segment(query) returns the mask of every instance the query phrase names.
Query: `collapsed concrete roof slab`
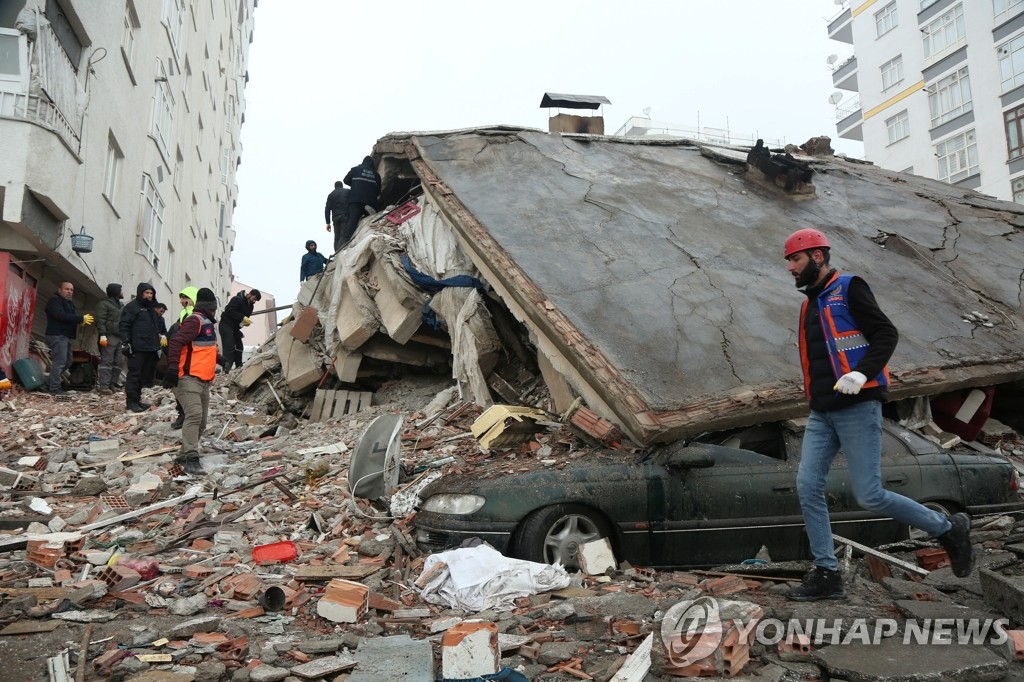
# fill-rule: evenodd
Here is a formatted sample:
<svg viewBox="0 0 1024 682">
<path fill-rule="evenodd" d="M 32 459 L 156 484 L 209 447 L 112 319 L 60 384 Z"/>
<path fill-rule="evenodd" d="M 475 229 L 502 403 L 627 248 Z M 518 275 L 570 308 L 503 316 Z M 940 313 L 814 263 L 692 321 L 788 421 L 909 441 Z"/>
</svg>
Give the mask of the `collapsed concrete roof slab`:
<svg viewBox="0 0 1024 682">
<path fill-rule="evenodd" d="M 668 441 L 698 432 L 805 414 L 795 325 L 803 294 L 795 289 L 782 257 L 782 242 L 795 228 L 816 227 L 827 233 L 833 245 L 833 266 L 865 277 L 902 335 L 892 363 L 895 399 L 1024 378 L 1021 296 L 1024 261 L 1024 208 L 945 184 L 841 159 L 809 160 L 816 195 L 797 200 L 771 185 L 733 155 L 712 153 L 688 141 L 554 135 L 505 127 L 443 133 L 397 133 L 380 139 L 375 151 L 388 165 L 400 160 L 413 168 L 428 196 L 452 225 L 466 253 L 512 311 L 537 337 L 538 346 L 589 402 L 642 443 Z M 964 318 L 974 310 L 986 314 L 990 327 Z"/>
</svg>

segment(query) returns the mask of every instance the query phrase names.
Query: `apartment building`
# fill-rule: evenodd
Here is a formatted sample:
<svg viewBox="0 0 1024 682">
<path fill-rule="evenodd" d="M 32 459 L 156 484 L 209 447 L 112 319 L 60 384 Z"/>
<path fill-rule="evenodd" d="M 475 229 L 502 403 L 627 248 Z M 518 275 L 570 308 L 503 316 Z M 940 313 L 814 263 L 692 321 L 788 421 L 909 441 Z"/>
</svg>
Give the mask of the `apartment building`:
<svg viewBox="0 0 1024 682">
<path fill-rule="evenodd" d="M 0 5 L 0 213 L 0 246 L 20 280 L 37 289 L 33 333 L 40 337 L 46 321 L 40 310 L 63 279 L 76 284 L 75 304 L 88 311 L 112 281 L 122 283 L 127 299 L 142 281 L 154 284 L 158 299 L 177 311 L 177 292 L 185 286 L 210 287 L 223 302 L 229 298 L 232 275 L 230 261 L 235 235 L 231 220 L 238 192 L 234 175 L 241 158 L 240 131 L 244 118 L 248 55 L 256 0 L 7 0 Z"/>
<path fill-rule="evenodd" d="M 853 0 L 827 25 L 829 38 L 853 46 L 854 56 L 833 64 L 833 83 L 840 91 L 832 97 L 837 106 L 837 134 L 842 138 L 863 141 L 866 159 L 891 170 L 910 172 L 1005 199 L 1024 202 L 1024 0 Z"/>
</svg>

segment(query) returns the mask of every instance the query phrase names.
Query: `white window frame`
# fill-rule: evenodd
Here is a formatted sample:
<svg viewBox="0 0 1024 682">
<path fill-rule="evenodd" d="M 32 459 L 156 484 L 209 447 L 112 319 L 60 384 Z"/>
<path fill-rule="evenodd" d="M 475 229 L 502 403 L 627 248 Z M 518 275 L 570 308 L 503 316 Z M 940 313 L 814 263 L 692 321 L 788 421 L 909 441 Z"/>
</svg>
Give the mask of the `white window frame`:
<svg viewBox="0 0 1024 682">
<path fill-rule="evenodd" d="M 898 16 L 897 12 L 896 1 L 894 0 L 874 14 L 876 29 L 876 38 L 880 38 L 898 26 Z"/>
<path fill-rule="evenodd" d="M 223 240 L 225 236 L 227 227 L 227 215 L 226 202 L 220 200 L 219 205 L 218 234 L 219 238 Z"/>
<path fill-rule="evenodd" d="M 894 116 L 885 121 L 888 139 L 888 144 L 893 144 L 908 137 L 910 133 L 909 116 L 908 110 L 905 109 Z"/>
<path fill-rule="evenodd" d="M 185 18 L 184 12 L 185 6 L 184 0 L 164 0 L 162 15 L 162 22 L 165 26 L 172 49 L 176 60 L 180 58 L 182 50 L 183 31 Z"/>
<path fill-rule="evenodd" d="M 966 44 L 966 30 L 962 2 L 953 7 L 940 15 L 921 29 L 925 61 L 935 61 Z"/>
<path fill-rule="evenodd" d="M 151 130 L 166 161 L 172 158 L 170 154 L 174 115 L 174 100 L 167 79 L 167 75 L 162 60 L 157 59 L 157 78 L 155 84 L 155 90 L 153 110 L 153 117 Z"/>
<path fill-rule="evenodd" d="M 179 146 L 177 147 L 175 153 L 175 161 L 172 179 L 172 184 L 176 194 L 180 197 L 181 195 L 181 187 L 183 171 L 184 158 Z"/>
<path fill-rule="evenodd" d="M 1014 203 L 1024 204 L 1024 177 L 1020 177 L 1011 180 L 1011 189 Z"/>
<path fill-rule="evenodd" d="M 234 94 L 228 94 L 225 106 L 225 131 L 230 133 L 232 130 L 232 123 L 234 115 Z"/>
<path fill-rule="evenodd" d="M 175 259 L 175 250 L 171 242 L 169 240 L 166 245 L 166 256 L 163 262 L 163 269 L 161 273 L 169 277 L 173 277 L 174 273 Z"/>
<path fill-rule="evenodd" d="M 973 175 L 978 172 L 979 166 L 976 135 L 975 130 L 971 129 L 955 135 L 934 146 L 937 162 L 936 178 L 941 181 L 953 184 Z"/>
<path fill-rule="evenodd" d="M 13 61 L 17 60 L 17 72 L 0 72 L 0 91 L 22 93 L 28 92 L 29 74 L 27 37 L 18 30 L 0 27 L 0 37 L 3 45 L 8 46 L 1 49 L 8 55 L 4 62 L 13 66 Z M 11 50 L 17 53 L 13 56 L 9 55 Z"/>
<path fill-rule="evenodd" d="M 931 127 L 934 128 L 973 109 L 968 68 L 965 66 L 944 77 L 928 88 L 929 96 L 929 108 L 931 119 Z"/>
<path fill-rule="evenodd" d="M 108 134 L 108 146 L 105 163 L 104 176 L 104 181 L 102 193 L 110 204 L 114 205 L 116 198 L 116 190 L 124 155 L 112 133 Z"/>
<path fill-rule="evenodd" d="M 993 9 L 994 25 L 999 26 L 1007 20 L 1021 11 L 1024 5 L 1024 0 L 993 0 Z"/>
<path fill-rule="evenodd" d="M 901 83 L 904 78 L 904 73 L 902 55 L 898 56 L 883 64 L 880 68 L 882 83 L 882 91 L 884 92 Z"/>
<path fill-rule="evenodd" d="M 997 54 L 997 59 L 1001 81 L 1001 95 L 1019 86 L 1024 84 L 1024 34 L 1020 34 L 996 48 Z"/>
<path fill-rule="evenodd" d="M 141 193 L 139 241 L 139 251 L 159 272 L 160 260 L 160 248 L 163 223 L 164 203 L 160 196 L 156 186 L 149 174 L 143 174 Z"/>
<path fill-rule="evenodd" d="M 121 48 L 124 60 L 130 72 L 133 70 L 133 65 L 134 51 L 136 40 L 136 33 L 141 27 L 134 5 L 131 0 L 127 0 L 125 12 Z"/>
<path fill-rule="evenodd" d="M 231 148 L 226 146 L 223 150 L 221 159 L 220 180 L 221 184 L 227 185 L 229 175 L 230 159 L 232 151 Z"/>
</svg>

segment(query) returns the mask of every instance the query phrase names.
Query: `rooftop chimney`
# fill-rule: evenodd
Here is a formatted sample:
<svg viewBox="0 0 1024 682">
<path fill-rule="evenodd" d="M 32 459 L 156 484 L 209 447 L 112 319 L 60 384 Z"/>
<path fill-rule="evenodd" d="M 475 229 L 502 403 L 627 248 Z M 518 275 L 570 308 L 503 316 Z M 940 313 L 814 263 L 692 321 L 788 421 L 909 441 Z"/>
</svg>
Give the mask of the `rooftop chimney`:
<svg viewBox="0 0 1024 682">
<path fill-rule="evenodd" d="M 585 116 L 557 113 L 549 118 L 549 133 L 583 133 L 604 135 L 604 120 L 601 114 Z M 611 103 L 606 97 L 552 93 L 544 93 L 540 106 L 542 108 L 588 109 L 594 111 L 600 109 L 602 105 Z"/>
</svg>

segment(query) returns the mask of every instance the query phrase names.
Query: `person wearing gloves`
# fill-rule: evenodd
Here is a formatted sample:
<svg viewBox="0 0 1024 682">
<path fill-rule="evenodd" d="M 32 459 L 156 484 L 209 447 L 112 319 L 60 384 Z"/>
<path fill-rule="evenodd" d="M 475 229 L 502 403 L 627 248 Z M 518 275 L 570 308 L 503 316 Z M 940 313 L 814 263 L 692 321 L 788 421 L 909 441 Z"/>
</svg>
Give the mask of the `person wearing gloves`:
<svg viewBox="0 0 1024 682">
<path fill-rule="evenodd" d="M 966 577 L 975 563 L 970 537 L 971 518 L 963 512 L 947 516 L 882 487 L 881 476 L 882 421 L 881 404 L 888 398 L 889 372 L 887 364 L 898 343 L 898 331 L 878 305 L 866 281 L 854 275 L 842 274 L 830 266 L 830 242 L 820 230 L 800 229 L 785 241 L 784 256 L 797 287 L 806 294 L 799 320 L 798 335 L 805 390 L 810 406 L 796 484 L 814 565 L 801 584 L 789 590 L 786 596 L 795 601 L 846 598 L 836 557 L 825 492 L 826 476 L 839 449 L 845 453 L 853 494 L 859 507 L 924 531 L 935 537 L 948 554 L 955 576 Z"/>
<path fill-rule="evenodd" d="M 171 326 L 167 333 L 167 339 L 172 338 L 179 328 L 181 322 L 188 316 L 192 314 L 198 291 L 197 287 L 187 286 L 182 289 L 179 293 L 179 299 L 182 309 L 179 314 L 177 320 Z M 182 428 L 185 416 L 183 407 L 180 402 L 176 400 L 176 406 L 177 416 L 170 426 L 173 431 Z"/>
<path fill-rule="evenodd" d="M 306 241 L 306 252 L 301 259 L 300 274 L 300 282 L 304 282 L 308 279 L 323 272 L 328 261 L 329 260 L 317 251 L 317 243 L 313 240 Z"/>
<path fill-rule="evenodd" d="M 97 374 L 98 389 L 100 393 L 111 394 L 120 383 L 123 361 L 118 323 L 123 304 L 120 302 L 123 298 L 122 285 L 118 283 L 109 283 L 106 288 L 107 298 L 99 302 L 96 309 L 96 330 L 99 335 L 99 344 L 100 362 Z"/>
<path fill-rule="evenodd" d="M 143 387 L 152 385 L 160 347 L 160 330 L 158 316 L 154 309 L 155 297 L 155 289 L 150 283 L 139 283 L 136 298 L 123 307 L 119 323 L 119 329 L 122 340 L 122 351 L 126 357 L 128 370 L 125 385 L 126 409 L 136 412 L 143 412 L 151 406 L 141 401 Z"/>
<path fill-rule="evenodd" d="M 69 282 L 62 282 L 58 290 L 45 306 L 46 319 L 45 340 L 50 349 L 51 368 L 46 389 L 53 395 L 62 395 L 66 392 L 61 389 L 61 373 L 72 366 L 72 353 L 71 342 L 76 338 L 78 325 L 91 325 L 95 319 L 88 313 L 82 314 L 78 312 L 72 300 L 74 293 L 74 285 Z"/>
<path fill-rule="evenodd" d="M 199 456 L 199 440 L 206 428 L 209 407 L 210 389 L 220 360 L 217 350 L 217 335 L 215 330 L 217 302 L 214 293 L 208 288 L 198 289 L 193 312 L 182 321 L 177 331 L 170 339 L 167 352 L 168 370 L 164 375 L 163 386 L 172 389 L 177 399 L 183 407 L 185 416 L 182 428 L 181 448 L 175 460 L 188 474 L 199 474 L 203 472 Z"/>
<path fill-rule="evenodd" d="M 223 310 L 218 329 L 221 339 L 224 360 L 223 368 L 226 373 L 234 366 L 241 367 L 243 360 L 243 335 L 241 331 L 241 327 L 250 325 L 255 302 L 261 300 L 261 294 L 257 289 L 253 289 L 248 292 L 242 291 L 233 296 Z"/>
</svg>

